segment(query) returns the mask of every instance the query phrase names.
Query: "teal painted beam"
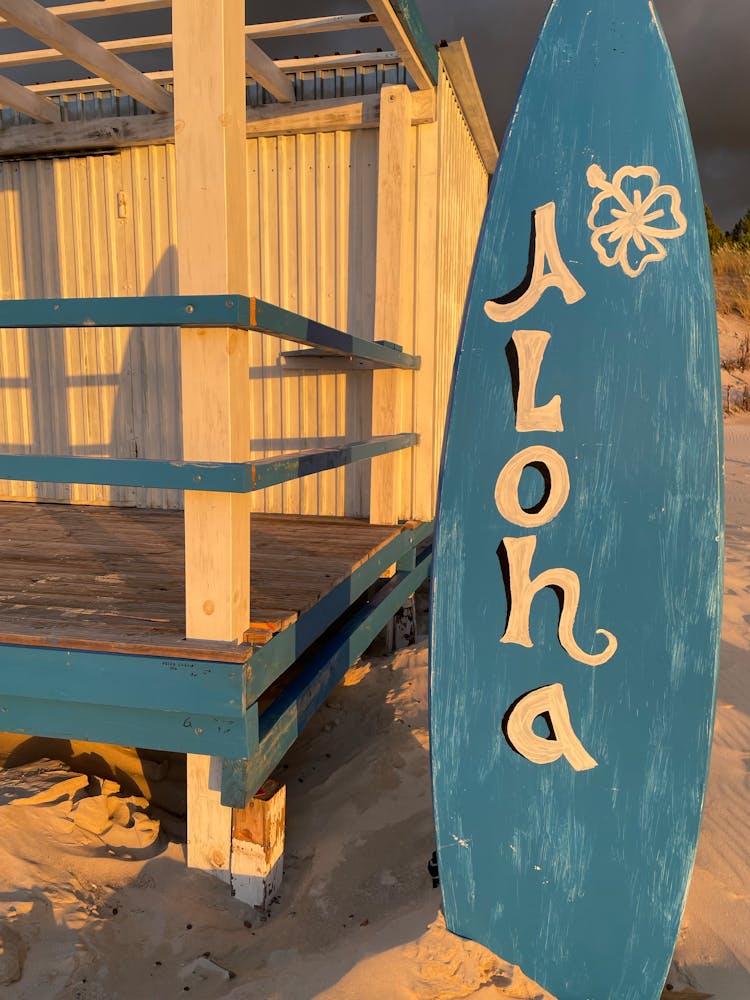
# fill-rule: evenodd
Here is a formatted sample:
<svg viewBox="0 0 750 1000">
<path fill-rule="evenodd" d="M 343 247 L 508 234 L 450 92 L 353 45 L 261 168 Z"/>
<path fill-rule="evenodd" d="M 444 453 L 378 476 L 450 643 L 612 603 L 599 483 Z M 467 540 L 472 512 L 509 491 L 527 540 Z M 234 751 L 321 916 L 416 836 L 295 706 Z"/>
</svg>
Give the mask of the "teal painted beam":
<svg viewBox="0 0 750 1000">
<path fill-rule="evenodd" d="M 240 719 L 243 715 L 243 664 L 186 660 L 95 651 L 2 644 L 0 648 L 0 697 L 34 698 L 42 692 L 44 697 L 61 703 L 60 712 L 65 713 L 64 702 L 116 705 L 125 709 L 207 714 Z M 0 715 L 0 731 L 5 722 Z"/>
<path fill-rule="evenodd" d="M 0 301 L 0 328 L 170 327 L 231 328 L 254 330 L 284 339 L 324 349 L 333 354 L 362 358 L 397 368 L 414 369 L 419 368 L 419 358 L 405 353 L 398 345 L 366 341 L 258 299 L 237 295 L 199 295 L 195 296 L 159 296 L 6 300 Z"/>
<path fill-rule="evenodd" d="M 157 460 L 92 458 L 74 456 L 0 455 L 0 480 L 130 486 L 226 493 L 248 493 L 374 457 L 409 448 L 418 443 L 418 436 L 411 433 L 378 437 L 333 448 L 283 455 L 246 463 L 201 463 Z"/>
<path fill-rule="evenodd" d="M 372 602 L 354 614 L 329 638 L 316 645 L 299 660 L 300 673 L 260 717 L 260 746 L 252 757 L 245 759 L 224 760 L 222 783 L 222 804 L 241 808 L 255 793 L 292 745 L 329 694 L 352 664 L 360 657 L 389 620 L 426 578 L 430 568 L 432 553 L 430 548 L 419 556 L 415 571 L 397 574 L 381 589 Z"/>
<path fill-rule="evenodd" d="M 251 463 L 252 490 L 259 490 L 282 483 L 393 452 L 410 448 L 418 444 L 419 436 L 413 433 L 400 434 L 376 437 L 367 441 L 348 444 L 334 448 L 303 452 L 264 459 Z"/>
<path fill-rule="evenodd" d="M 251 329 L 287 340 L 320 348 L 335 354 L 360 358 L 399 368 L 415 370 L 421 366 L 419 357 L 406 354 L 400 347 L 389 342 L 373 342 L 360 339 L 258 299 L 252 299 L 251 304 Z"/>
<path fill-rule="evenodd" d="M 419 10 L 415 3 L 410 0 L 388 0 L 409 37 L 433 83 L 436 84 L 438 79 L 438 56 L 435 46 L 430 37 Z"/>
<path fill-rule="evenodd" d="M 416 548 L 431 536 L 433 528 L 432 522 L 425 522 L 413 528 L 406 528 L 395 538 L 376 552 L 362 565 L 353 571 L 351 575 L 318 601 L 315 606 L 253 653 L 246 666 L 245 704 L 251 705 L 335 622 L 350 609 L 355 601 L 380 578 L 383 572 L 395 563 L 401 568 L 400 561 L 413 559 L 413 564 L 402 568 L 412 569 L 416 568 Z"/>
<path fill-rule="evenodd" d="M 250 298 L 238 295 L 199 295 L 195 296 L 146 296 L 0 300 L 0 328 L 136 327 L 160 327 L 183 326 L 207 328 L 250 328 Z"/>
<path fill-rule="evenodd" d="M 204 713 L 189 714 L 69 702 L 64 704 L 45 698 L 22 698 L 0 695 L 0 718 L 3 731 L 45 737 L 111 743 L 159 750 L 210 755 L 233 758 L 248 752 L 248 732 L 245 718 L 231 719 Z"/>
</svg>

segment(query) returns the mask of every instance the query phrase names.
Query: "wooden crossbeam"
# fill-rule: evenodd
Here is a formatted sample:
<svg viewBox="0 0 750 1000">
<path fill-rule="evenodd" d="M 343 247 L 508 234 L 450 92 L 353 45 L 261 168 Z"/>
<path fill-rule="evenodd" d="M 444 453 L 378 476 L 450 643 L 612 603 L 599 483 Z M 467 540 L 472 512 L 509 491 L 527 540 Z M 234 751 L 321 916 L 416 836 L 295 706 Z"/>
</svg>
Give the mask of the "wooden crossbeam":
<svg viewBox="0 0 750 1000">
<path fill-rule="evenodd" d="M 362 14 L 341 15 L 248 25 L 245 29 L 246 36 L 251 39 L 277 37 L 346 30 L 357 28 L 379 26 L 375 15 L 370 12 Z M 152 51 L 172 48 L 172 33 L 159 34 L 102 41 L 98 43 L 107 50 L 117 54 Z M 44 64 L 61 60 L 61 56 L 56 48 L 0 53 L 0 67 L 7 68 Z M 50 12 L 60 16 L 57 8 L 50 8 Z M 0 27 L 7 27 L 9 23 L 2 21 Z"/>
<path fill-rule="evenodd" d="M 434 64 L 436 57 L 434 48 L 429 50 L 423 38 L 417 38 L 415 32 L 409 29 L 407 16 L 400 17 L 397 11 L 403 8 L 412 20 L 417 20 L 420 36 L 424 31 L 422 23 L 409 0 L 368 0 L 369 4 L 385 32 L 419 89 L 428 89 L 435 85 L 437 80 Z"/>
<path fill-rule="evenodd" d="M 379 28 L 377 19 L 373 13 L 365 14 L 341 14 L 331 17 L 317 17 L 294 21 L 276 21 L 265 24 L 248 24 L 245 29 L 245 35 L 249 38 L 275 38 L 292 35 L 306 35 L 315 32 L 342 31 L 354 28 Z M 160 35 L 140 35 L 134 38 L 117 38 L 99 42 L 102 48 L 119 55 L 130 52 L 152 52 L 172 47 L 172 33 Z M 0 67 L 9 69 L 21 66 L 38 66 L 45 63 L 58 62 L 63 58 L 57 49 L 26 49 L 21 52 L 0 52 Z M 9 27 L 8 22 L 2 21 L 0 27 Z M 52 7 L 49 13 L 56 13 L 57 9 Z"/>
<path fill-rule="evenodd" d="M 262 49 L 250 37 L 245 38 L 245 58 L 247 75 L 255 80 L 282 103 L 290 103 L 295 101 L 295 93 L 292 81 Z"/>
<path fill-rule="evenodd" d="M 172 115 L 134 115 L 69 122 L 14 126 L 0 130 L 0 157 L 122 148 L 155 143 L 170 143 L 174 141 L 174 121 Z M 246 137 L 290 135 L 302 132 L 319 132 L 346 131 L 378 127 L 380 119 L 380 94 L 359 95 L 361 96 L 297 102 L 293 104 L 270 104 L 248 110 Z M 435 90 L 416 92 L 412 95 L 412 126 L 434 122 L 436 115 Z"/>
<path fill-rule="evenodd" d="M 357 14 L 344 14 L 248 25 L 245 32 L 252 38 L 261 38 L 278 37 L 336 31 L 372 27 L 379 27 L 377 17 L 371 12 Z"/>
<path fill-rule="evenodd" d="M 71 25 L 61 20 L 34 0 L 0 0 L 0 14 L 7 21 L 31 36 L 58 50 L 63 56 L 93 72 L 98 73 L 112 86 L 122 90 L 157 112 L 170 112 L 173 106 L 172 97 L 156 83 Z"/>
<path fill-rule="evenodd" d="M 0 104 L 14 109 L 42 122 L 57 124 L 61 122 L 61 114 L 59 106 L 49 99 L 34 93 L 23 86 L 3 76 L 0 76 Z"/>
<path fill-rule="evenodd" d="M 171 7 L 171 0 L 85 0 L 85 2 L 69 3 L 50 9 L 50 13 L 64 21 L 78 20 L 129 13 L 142 13 Z M 0 18 L 0 29 L 14 26 L 9 22 Z"/>
<path fill-rule="evenodd" d="M 284 59 L 278 60 L 274 63 L 278 69 L 287 72 L 313 72 L 324 69 L 353 68 L 360 66 L 393 65 L 401 61 L 398 53 L 394 51 L 384 51 L 333 55 L 319 57 Z M 79 93 L 95 91 L 111 88 L 113 83 L 100 77 L 60 81 L 29 85 L 28 89 L 35 93 L 60 95 L 70 93 Z M 174 74 L 171 70 L 161 70 L 142 74 L 155 83 L 163 84 L 172 83 Z"/>
<path fill-rule="evenodd" d="M 163 35 L 144 36 L 125 39 L 103 41 L 98 43 L 102 48 L 117 54 L 158 50 L 171 48 L 172 42 L 172 34 L 161 34 Z M 7 53 L 0 53 L 0 68 L 14 68 L 23 66 L 43 64 L 59 61 L 64 58 L 57 49 L 53 48 L 20 51 Z"/>
</svg>

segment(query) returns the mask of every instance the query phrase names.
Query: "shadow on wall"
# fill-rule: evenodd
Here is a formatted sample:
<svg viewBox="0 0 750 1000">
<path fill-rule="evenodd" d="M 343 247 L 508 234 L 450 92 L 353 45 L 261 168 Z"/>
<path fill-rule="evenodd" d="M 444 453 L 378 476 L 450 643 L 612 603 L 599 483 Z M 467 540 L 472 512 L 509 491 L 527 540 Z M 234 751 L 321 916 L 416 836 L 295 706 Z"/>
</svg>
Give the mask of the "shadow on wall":
<svg viewBox="0 0 750 1000">
<path fill-rule="evenodd" d="M 169 458 L 181 456 L 180 365 L 178 332 L 172 328 L 2 330 L 0 381 L 0 431 L 4 450 L 40 454 L 130 458 Z M 172 294 L 177 284 L 176 246 L 170 244 L 151 268 L 143 256 L 160 252 L 154 241 L 146 248 L 137 204 L 122 219 L 118 215 L 118 189 L 126 185 L 122 156 L 100 156 L 55 160 L 34 160 L 0 164 L 0 214 L 7 236 L 6 250 L 1 256 L 2 298 L 78 297 L 139 294 Z M 181 503 L 177 491 L 142 491 L 121 487 L 21 483 L 9 485 L 7 496 L 72 502 L 177 507 Z M 149 272 L 148 281 L 139 280 L 138 271 Z"/>
</svg>

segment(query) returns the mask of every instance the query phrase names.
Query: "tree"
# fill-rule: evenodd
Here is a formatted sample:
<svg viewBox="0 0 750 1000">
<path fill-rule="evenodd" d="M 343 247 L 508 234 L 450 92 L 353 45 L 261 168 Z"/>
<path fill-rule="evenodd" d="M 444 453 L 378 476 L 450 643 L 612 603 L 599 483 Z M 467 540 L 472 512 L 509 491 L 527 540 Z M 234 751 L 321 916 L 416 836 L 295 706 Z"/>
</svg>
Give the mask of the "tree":
<svg viewBox="0 0 750 1000">
<path fill-rule="evenodd" d="M 741 248 L 750 251 L 750 208 L 736 224 L 731 233 L 731 240 Z"/>
<path fill-rule="evenodd" d="M 726 236 L 716 223 L 714 219 L 711 211 L 708 205 L 704 203 L 706 222 L 710 249 L 712 253 L 725 244 L 726 240 Z"/>
</svg>

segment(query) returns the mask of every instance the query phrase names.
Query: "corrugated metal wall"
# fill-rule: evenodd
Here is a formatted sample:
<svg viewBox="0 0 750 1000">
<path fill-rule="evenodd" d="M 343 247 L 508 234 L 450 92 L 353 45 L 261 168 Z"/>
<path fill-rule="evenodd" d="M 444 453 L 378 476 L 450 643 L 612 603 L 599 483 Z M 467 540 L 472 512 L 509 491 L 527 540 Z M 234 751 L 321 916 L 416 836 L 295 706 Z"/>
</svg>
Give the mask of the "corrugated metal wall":
<svg viewBox="0 0 750 1000">
<path fill-rule="evenodd" d="M 390 61 L 378 64 L 357 66 L 340 66 L 328 69 L 319 69 L 285 73 L 294 85 L 296 99 L 300 101 L 353 96 L 378 93 L 383 86 L 407 83 L 409 78 L 404 66 Z M 50 91 L 44 95 L 59 105 L 63 122 L 96 120 L 108 117 L 150 115 L 154 112 L 131 96 L 112 88 L 56 94 Z M 246 102 L 249 107 L 277 103 L 276 99 L 255 81 L 249 80 L 246 89 Z M 20 125 L 36 125 L 38 121 L 12 108 L 3 106 L 0 110 L 0 127 L 5 128 Z M 168 92 L 174 91 L 172 82 L 159 81 Z"/>
<path fill-rule="evenodd" d="M 129 150 L 113 155 L 0 163 L 0 225 L 4 237 L 0 254 L 0 294 L 3 298 L 159 294 L 172 292 L 176 284 L 173 165 L 173 149 L 162 146 Z M 0 335 L 0 439 L 4 449 L 49 454 L 156 458 L 180 456 L 179 359 L 176 331 L 123 329 L 2 331 Z M 143 503 L 166 507 L 179 502 L 179 496 L 150 490 L 147 497 L 131 489 L 14 483 L 0 485 L 5 495 L 86 502 Z"/>
<path fill-rule="evenodd" d="M 444 428 L 456 349 L 466 293 L 488 194 L 488 175 L 460 109 L 446 72 L 442 67 L 438 87 L 438 125 L 440 132 L 439 182 L 438 187 L 438 225 L 437 302 L 435 360 L 436 374 L 433 410 L 434 430 L 432 437 L 434 470 L 439 471 Z M 434 482 L 435 496 L 438 484 Z"/>
<path fill-rule="evenodd" d="M 373 337 L 378 134 L 373 130 L 256 139 L 248 143 L 251 286 L 263 298 L 369 340 Z M 250 347 L 251 390 L 253 402 L 252 456 L 261 457 L 311 447 L 323 447 L 367 436 L 368 375 L 300 375 L 280 366 L 279 351 L 298 349 L 299 345 L 281 343 L 273 338 L 252 335 Z M 273 488 L 255 496 L 255 509 L 289 512 L 364 515 L 361 467 L 351 467 Z"/>
<path fill-rule="evenodd" d="M 174 147 L 164 145 L 131 149 L 105 155 L 0 163 L 0 295 L 4 298 L 66 296 L 170 294 L 177 290 Z M 366 130 L 248 140 L 251 293 L 366 338 L 373 337 L 376 255 L 378 132 Z M 172 458 L 181 456 L 179 342 L 176 330 L 0 331 L 0 449 L 10 451 L 120 457 Z M 430 517 L 434 500 L 443 421 L 461 310 L 487 190 L 487 177 L 445 75 L 439 85 L 438 122 L 412 129 L 413 200 L 409 224 L 413 237 L 413 339 L 403 347 L 422 355 L 423 367 L 409 391 L 407 408 L 424 443 L 406 460 L 408 515 Z M 250 388 L 253 402 L 252 457 L 366 438 L 371 421 L 371 377 L 367 374 L 300 375 L 280 366 L 279 351 L 298 347 L 254 334 L 250 335 Z M 369 495 L 367 462 L 259 493 L 254 499 L 257 510 L 367 516 Z M 179 507 L 179 492 L 0 482 L 0 497 Z"/>
</svg>

